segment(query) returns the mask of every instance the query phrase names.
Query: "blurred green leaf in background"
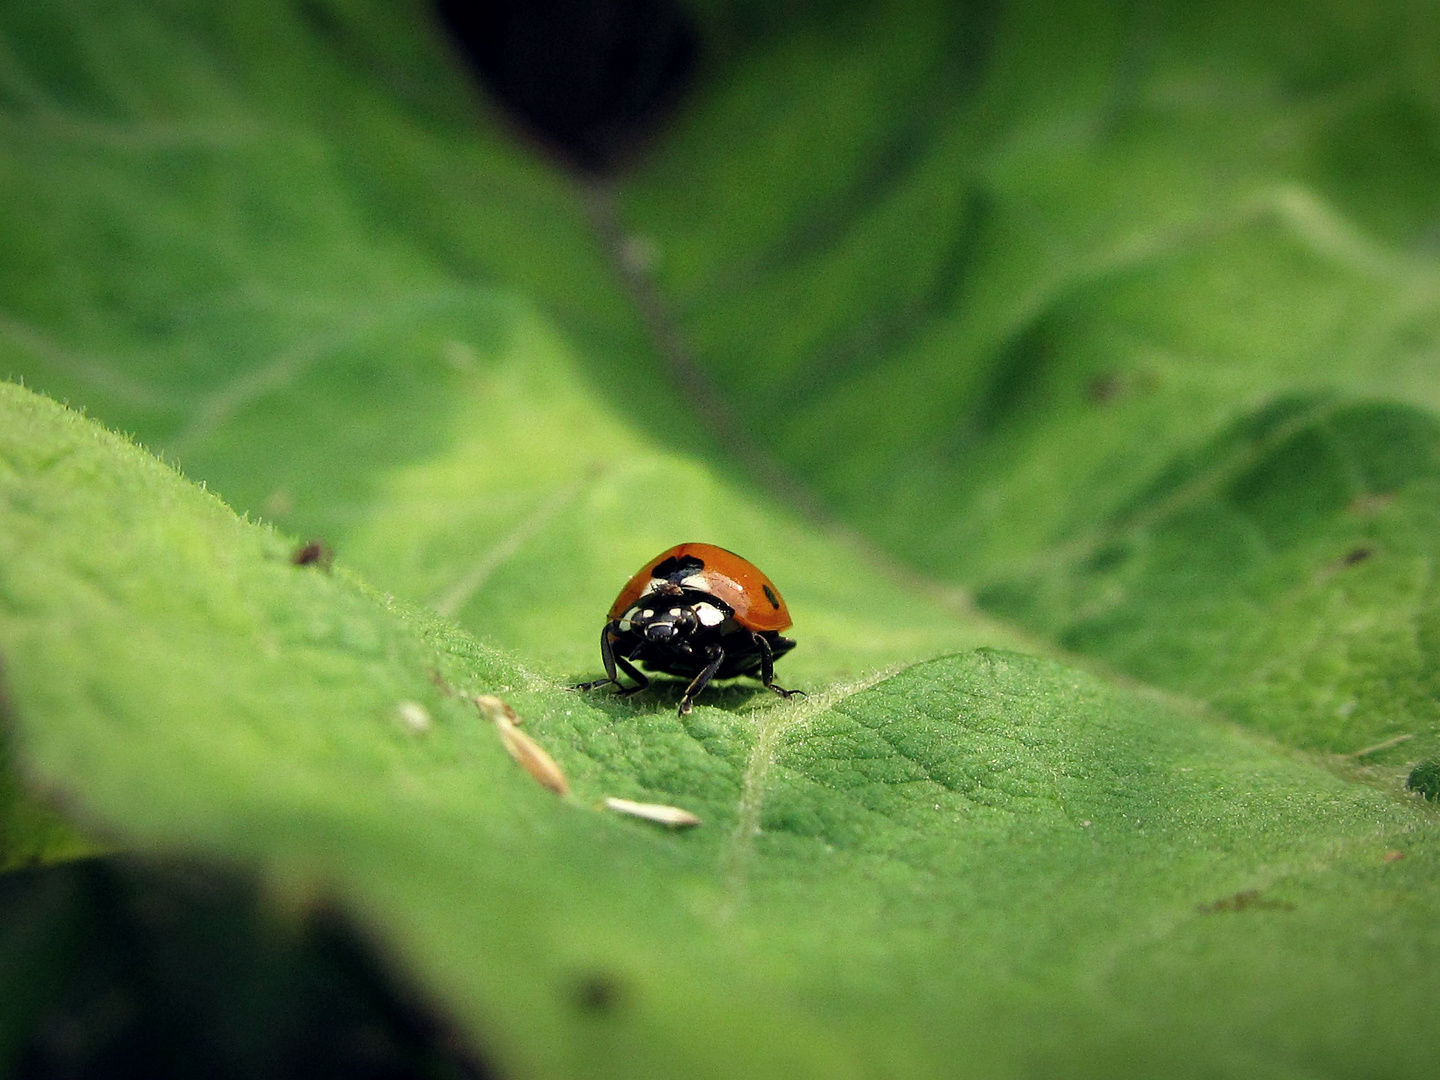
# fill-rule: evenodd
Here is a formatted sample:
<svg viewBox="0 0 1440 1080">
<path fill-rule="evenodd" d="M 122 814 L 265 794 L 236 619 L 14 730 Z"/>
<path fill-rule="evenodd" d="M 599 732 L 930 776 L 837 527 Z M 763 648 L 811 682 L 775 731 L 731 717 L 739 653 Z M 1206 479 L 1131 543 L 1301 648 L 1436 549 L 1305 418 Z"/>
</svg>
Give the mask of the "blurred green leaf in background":
<svg viewBox="0 0 1440 1080">
<path fill-rule="evenodd" d="M 1440 610 L 1431 568 L 1440 547 L 1440 9 L 1412 1 L 1209 4 L 615 2 L 472 6 L 352 0 L 0 4 L 0 779 L 0 1071 L 86 1076 L 138 1063 L 176 1075 L 619 1077 L 1431 1076 L 1440 1009 Z M 722 544 L 753 560 L 786 591 L 799 644 L 780 671 L 810 697 L 783 702 L 742 682 L 708 691 L 684 718 L 670 682 L 629 700 L 568 689 L 599 672 L 597 636 L 614 593 L 646 559 L 685 539 Z M 470 698 L 498 694 L 570 777 L 562 800 L 520 770 Z M 604 812 L 607 796 L 679 805 L 703 822 L 681 833 Z M 312 537 L 337 553 L 334 567 L 293 558 Z"/>
</svg>

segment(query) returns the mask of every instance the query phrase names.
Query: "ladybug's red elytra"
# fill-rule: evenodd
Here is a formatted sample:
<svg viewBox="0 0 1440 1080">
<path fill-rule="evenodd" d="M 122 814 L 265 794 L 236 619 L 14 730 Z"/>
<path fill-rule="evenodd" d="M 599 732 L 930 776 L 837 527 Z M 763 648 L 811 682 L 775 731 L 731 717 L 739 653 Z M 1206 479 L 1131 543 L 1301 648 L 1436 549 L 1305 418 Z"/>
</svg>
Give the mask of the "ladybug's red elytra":
<svg viewBox="0 0 1440 1080">
<path fill-rule="evenodd" d="M 610 610 L 601 638 L 601 657 L 608 677 L 578 687 L 587 690 L 614 684 L 622 695 L 637 693 L 650 684 L 634 665 L 637 661 L 648 670 L 690 678 L 679 705 L 680 715 L 691 712 L 695 697 L 714 679 L 757 675 L 765 687 L 786 698 L 801 692 L 783 689 L 773 683 L 774 661 L 794 647 L 796 642 L 779 635 L 792 624 L 785 602 L 772 582 L 753 564 L 726 549 L 703 543 L 684 543 L 668 549 L 645 565 L 622 589 Z M 618 679 L 617 667 L 636 683 L 626 688 Z"/>
</svg>

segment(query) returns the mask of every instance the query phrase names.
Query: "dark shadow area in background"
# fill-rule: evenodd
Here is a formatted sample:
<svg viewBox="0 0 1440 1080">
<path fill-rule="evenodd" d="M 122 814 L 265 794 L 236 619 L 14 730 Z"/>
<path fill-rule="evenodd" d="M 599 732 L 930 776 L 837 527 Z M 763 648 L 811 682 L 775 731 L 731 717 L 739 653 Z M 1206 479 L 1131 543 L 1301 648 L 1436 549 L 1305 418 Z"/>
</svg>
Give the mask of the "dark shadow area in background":
<svg viewBox="0 0 1440 1080">
<path fill-rule="evenodd" d="M 329 908 L 283 917 L 246 876 L 194 864 L 154 864 L 126 858 L 100 858 L 0 875 L 0 996 L 7 1004 L 0 1022 L 0 1076 L 18 1078 L 200 1077 L 242 1080 L 357 1078 L 364 1080 L 487 1080 L 496 1074 L 461 1045 L 455 1033 L 396 980 L 352 926 Z"/>
<path fill-rule="evenodd" d="M 700 37 L 683 9 L 669 0 L 435 0 L 440 19 L 483 84 L 520 124 L 583 172 L 599 175 L 619 168 L 648 143 L 684 91 L 695 68 Z"/>
</svg>

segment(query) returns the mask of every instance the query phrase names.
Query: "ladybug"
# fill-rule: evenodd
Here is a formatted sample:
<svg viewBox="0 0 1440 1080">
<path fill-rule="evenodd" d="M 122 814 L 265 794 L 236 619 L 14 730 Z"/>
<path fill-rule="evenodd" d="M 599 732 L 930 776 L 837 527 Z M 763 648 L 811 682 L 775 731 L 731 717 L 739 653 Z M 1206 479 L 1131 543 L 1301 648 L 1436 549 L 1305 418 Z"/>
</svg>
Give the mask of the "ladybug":
<svg viewBox="0 0 1440 1080">
<path fill-rule="evenodd" d="M 705 543 L 684 543 L 662 552 L 630 579 L 613 603 L 601 636 L 601 657 L 608 677 L 578 686 L 585 691 L 614 683 L 623 696 L 643 691 L 650 681 L 631 663 L 637 661 L 649 670 L 690 678 L 679 705 L 680 716 L 692 711 L 694 699 L 714 679 L 757 675 L 765 687 L 786 698 L 802 693 L 781 688 L 773 682 L 773 662 L 793 648 L 796 642 L 779 634 L 793 624 L 785 603 L 773 583 L 749 561 L 725 549 Z M 617 666 L 637 684 L 626 688 L 617 677 Z"/>
</svg>

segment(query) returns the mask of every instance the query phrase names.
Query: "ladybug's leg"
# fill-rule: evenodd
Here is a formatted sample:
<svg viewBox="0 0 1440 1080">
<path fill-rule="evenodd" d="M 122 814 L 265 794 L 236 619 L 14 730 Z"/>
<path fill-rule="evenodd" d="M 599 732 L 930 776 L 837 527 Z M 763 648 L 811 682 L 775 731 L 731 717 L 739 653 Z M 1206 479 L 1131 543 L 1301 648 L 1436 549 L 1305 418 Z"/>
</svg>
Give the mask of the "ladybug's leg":
<svg viewBox="0 0 1440 1080">
<path fill-rule="evenodd" d="M 769 641 L 760 633 L 752 632 L 752 638 L 758 647 L 761 655 L 761 677 L 763 685 L 783 698 L 789 698 L 793 696 L 807 697 L 803 691 L 784 689 L 774 683 L 773 654 Z"/>
<path fill-rule="evenodd" d="M 617 696 L 626 696 L 643 691 L 649 686 L 650 680 L 623 656 L 614 656 L 615 661 L 619 666 L 636 684 L 628 688 L 622 687 L 617 692 Z M 616 683 L 620 685 L 617 678 Z"/>
<path fill-rule="evenodd" d="M 723 648 L 717 644 L 711 644 L 706 653 L 711 656 L 710 662 L 692 681 L 687 688 L 679 704 L 679 714 L 683 716 L 692 712 L 694 699 L 708 684 L 713 678 L 723 661 L 725 656 Z"/>
<path fill-rule="evenodd" d="M 616 661 L 610 639 L 612 624 L 608 622 L 602 630 L 601 639 L 601 656 L 607 674 L 606 678 L 576 685 L 575 689 L 585 691 L 596 689 L 613 683 L 618 687 L 623 687 L 617 676 Z M 626 671 L 643 684 L 649 683 L 643 677 L 639 676 L 629 664 L 625 664 Z"/>
</svg>

